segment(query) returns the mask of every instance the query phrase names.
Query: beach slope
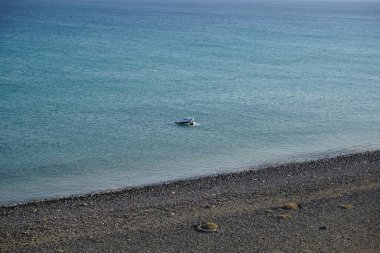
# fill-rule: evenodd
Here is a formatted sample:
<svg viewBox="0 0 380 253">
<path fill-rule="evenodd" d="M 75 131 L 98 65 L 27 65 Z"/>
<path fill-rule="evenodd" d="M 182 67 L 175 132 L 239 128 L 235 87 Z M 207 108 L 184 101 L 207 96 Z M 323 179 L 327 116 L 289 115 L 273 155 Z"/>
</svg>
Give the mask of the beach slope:
<svg viewBox="0 0 380 253">
<path fill-rule="evenodd" d="M 31 203 L 8 207 L 0 207 L 0 252 L 7 252 L 380 252 L 380 151 L 369 152 L 335 157 L 300 163 L 294 163 L 230 174 L 214 176 L 130 189 L 113 192 Z M 208 233 L 197 231 L 195 225 L 204 222 L 213 222 L 219 226 L 219 231 Z"/>
</svg>

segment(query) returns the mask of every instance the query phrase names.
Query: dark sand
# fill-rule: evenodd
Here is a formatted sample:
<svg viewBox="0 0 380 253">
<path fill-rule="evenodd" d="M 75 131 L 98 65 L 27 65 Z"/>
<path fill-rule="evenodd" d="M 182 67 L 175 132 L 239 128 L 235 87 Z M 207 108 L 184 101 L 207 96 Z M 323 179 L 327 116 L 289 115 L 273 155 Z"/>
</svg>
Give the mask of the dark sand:
<svg viewBox="0 0 380 253">
<path fill-rule="evenodd" d="M 10 207 L 0 207 L 0 252 L 11 252 L 380 252 L 380 151 L 376 151 L 302 163 L 296 163 L 232 174 L 175 182 L 168 184 L 129 189 L 117 192 L 99 194 L 26 204 Z M 220 225 L 221 229 L 218 233 L 202 233 L 195 230 L 193 224 L 203 221 L 211 221 Z M 295 202 L 300 205 L 298 209 L 284 210 L 279 207 L 288 202 Z M 341 207 L 346 204 L 350 204 L 347 209 Z"/>
</svg>

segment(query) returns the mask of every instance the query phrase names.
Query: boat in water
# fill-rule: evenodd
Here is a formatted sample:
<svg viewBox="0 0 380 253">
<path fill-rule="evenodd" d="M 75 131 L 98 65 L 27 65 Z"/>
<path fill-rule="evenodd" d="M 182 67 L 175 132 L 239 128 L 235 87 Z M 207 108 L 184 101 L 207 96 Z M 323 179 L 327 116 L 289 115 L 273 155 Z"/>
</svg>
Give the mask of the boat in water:
<svg viewBox="0 0 380 253">
<path fill-rule="evenodd" d="M 184 124 L 189 125 L 193 125 L 194 123 L 194 118 L 190 117 L 188 117 L 179 119 L 178 120 L 174 122 L 177 124 L 186 125 Z"/>
</svg>

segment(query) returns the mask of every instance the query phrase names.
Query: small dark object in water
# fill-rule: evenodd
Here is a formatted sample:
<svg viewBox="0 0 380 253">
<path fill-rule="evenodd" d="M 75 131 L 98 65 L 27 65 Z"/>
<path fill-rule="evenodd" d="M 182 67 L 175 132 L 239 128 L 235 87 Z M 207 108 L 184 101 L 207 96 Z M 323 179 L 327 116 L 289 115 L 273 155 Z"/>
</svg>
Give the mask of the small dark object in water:
<svg viewBox="0 0 380 253">
<path fill-rule="evenodd" d="M 188 118 L 183 118 L 179 119 L 175 122 L 176 124 L 185 125 L 193 125 L 194 123 L 194 118 L 190 117 L 186 117 Z"/>
</svg>

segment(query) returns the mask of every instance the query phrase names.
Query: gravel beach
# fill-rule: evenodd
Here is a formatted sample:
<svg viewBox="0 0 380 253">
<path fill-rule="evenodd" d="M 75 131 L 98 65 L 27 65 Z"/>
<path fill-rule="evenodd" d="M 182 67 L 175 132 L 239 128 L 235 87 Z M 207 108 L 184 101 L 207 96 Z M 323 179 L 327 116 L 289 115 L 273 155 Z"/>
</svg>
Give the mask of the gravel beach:
<svg viewBox="0 0 380 253">
<path fill-rule="evenodd" d="M 0 252 L 7 252 L 380 252 L 380 151 L 373 151 L 306 162 L 281 165 L 241 172 L 128 189 L 119 191 L 0 207 Z M 197 231 L 196 224 L 207 222 L 217 223 L 218 227 L 217 232 Z"/>
</svg>

